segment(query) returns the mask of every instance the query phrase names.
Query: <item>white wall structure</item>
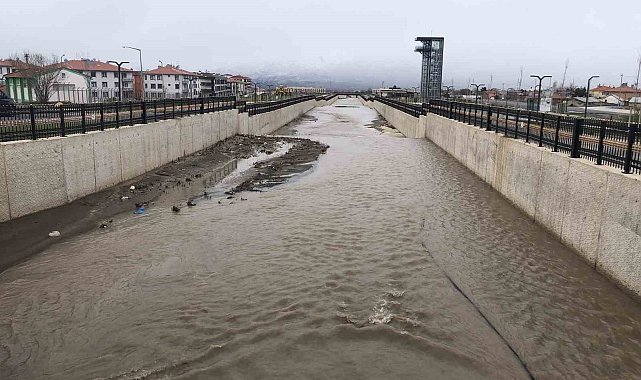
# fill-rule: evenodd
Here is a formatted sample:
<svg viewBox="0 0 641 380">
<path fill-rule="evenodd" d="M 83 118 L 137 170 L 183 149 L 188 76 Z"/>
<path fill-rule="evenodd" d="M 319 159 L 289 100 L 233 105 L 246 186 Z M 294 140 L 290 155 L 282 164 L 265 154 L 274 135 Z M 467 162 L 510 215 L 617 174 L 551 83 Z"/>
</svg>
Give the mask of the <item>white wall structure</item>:
<svg viewBox="0 0 641 380">
<path fill-rule="evenodd" d="M 504 196 L 520 209 L 559 238 L 563 243 L 572 248 L 587 262 L 625 289 L 641 297 L 641 175 L 623 174 L 617 169 L 606 166 L 597 166 L 591 161 L 575 158 L 492 132 L 430 113 L 425 117 L 421 117 L 426 137 L 451 155 Z M 392 108 L 374 101 L 379 104 L 378 108 Z M 363 102 L 367 105 L 373 102 Z"/>
</svg>

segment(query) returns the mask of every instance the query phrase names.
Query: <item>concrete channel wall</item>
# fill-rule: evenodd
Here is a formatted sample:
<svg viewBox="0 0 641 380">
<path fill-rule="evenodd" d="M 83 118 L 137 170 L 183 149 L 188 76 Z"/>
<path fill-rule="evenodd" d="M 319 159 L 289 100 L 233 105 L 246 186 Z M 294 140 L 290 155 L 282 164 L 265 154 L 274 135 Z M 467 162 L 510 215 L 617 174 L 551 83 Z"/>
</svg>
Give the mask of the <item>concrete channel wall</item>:
<svg viewBox="0 0 641 380">
<path fill-rule="evenodd" d="M 425 116 L 415 117 L 382 103 L 377 101 L 369 102 L 364 101 L 362 98 L 359 98 L 364 105 L 375 109 L 378 113 L 401 133 L 406 137 L 411 138 L 425 138 Z"/>
<path fill-rule="evenodd" d="M 592 162 L 582 159 L 572 159 L 566 154 L 553 152 L 547 149 L 433 114 L 428 114 L 423 121 L 427 138 L 442 148 L 540 224 L 557 236 L 563 243 L 572 248 L 591 265 L 625 289 L 641 297 L 641 175 L 622 174 L 620 170 L 606 166 L 597 166 Z"/>
<path fill-rule="evenodd" d="M 326 106 L 328 102 L 311 100 L 271 112 L 250 117 L 245 113 L 239 114 L 237 110 L 222 111 L 90 133 L 45 139 L 10 142 L 0 144 L 0 222 L 5 221 L 64 204 L 131 179 L 179 158 L 199 151 L 229 137 L 242 133 L 258 135 L 271 133 L 317 106 Z"/>
</svg>

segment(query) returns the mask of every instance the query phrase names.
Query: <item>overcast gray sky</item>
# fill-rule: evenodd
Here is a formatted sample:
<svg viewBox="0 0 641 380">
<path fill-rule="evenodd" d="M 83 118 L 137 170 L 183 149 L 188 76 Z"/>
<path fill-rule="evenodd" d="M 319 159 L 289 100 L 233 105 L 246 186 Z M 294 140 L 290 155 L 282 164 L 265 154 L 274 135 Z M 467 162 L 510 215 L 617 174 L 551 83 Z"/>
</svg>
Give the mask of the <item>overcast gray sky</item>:
<svg viewBox="0 0 641 380">
<path fill-rule="evenodd" d="M 493 87 L 515 87 L 520 67 L 524 67 L 524 87 L 532 85 L 529 73 L 551 74 L 560 84 L 566 59 L 570 59 L 567 82 L 583 85 L 588 75 L 599 74 L 601 83 L 618 84 L 622 73 L 626 82 L 635 82 L 637 53 L 641 47 L 641 1 L 551 0 L 529 1 L 505 0 L 442 0 L 438 1 L 318 0 L 237 0 L 233 1 L 159 0 L 100 1 L 88 0 L 19 0 L 1 8 L 0 57 L 28 50 L 74 58 L 121 59 L 138 63 L 136 52 L 122 49 L 122 44 L 143 48 L 144 68 L 154 68 L 159 62 L 179 64 L 185 69 L 250 74 L 273 72 L 296 75 L 300 78 L 325 77 L 335 82 L 350 81 L 372 86 L 388 85 L 413 86 L 419 83 L 420 55 L 413 52 L 415 36 L 432 35 L 445 37 L 444 82 L 465 87 L 471 79 L 488 84 L 493 74 Z"/>
</svg>

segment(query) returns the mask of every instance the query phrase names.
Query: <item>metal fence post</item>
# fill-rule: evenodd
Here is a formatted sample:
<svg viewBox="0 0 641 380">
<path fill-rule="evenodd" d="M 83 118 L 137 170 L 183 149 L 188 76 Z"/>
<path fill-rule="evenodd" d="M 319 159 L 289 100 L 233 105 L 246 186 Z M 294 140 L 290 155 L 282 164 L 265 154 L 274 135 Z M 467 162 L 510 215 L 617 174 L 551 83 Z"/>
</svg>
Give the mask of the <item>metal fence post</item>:
<svg viewBox="0 0 641 380">
<path fill-rule="evenodd" d="M 100 130 L 103 131 L 104 131 L 104 103 L 101 102 L 99 106 L 100 118 Z"/>
<path fill-rule="evenodd" d="M 200 99 L 200 114 L 204 114 L 205 110 L 204 103 L 204 99 L 202 96 Z"/>
<path fill-rule="evenodd" d="M 530 132 L 531 118 L 531 111 L 528 111 L 527 123 L 526 128 L 526 143 L 529 143 Z"/>
<path fill-rule="evenodd" d="M 518 139 L 519 118 L 520 120 L 520 109 L 517 109 L 516 112 L 515 129 L 514 138 L 516 139 L 517 137 Z"/>
<path fill-rule="evenodd" d="M 606 132 L 605 123 L 604 121 L 601 121 L 600 125 L 599 136 L 596 165 L 602 165 L 602 161 L 604 149 L 604 141 Z"/>
<path fill-rule="evenodd" d="M 35 113 L 35 109 L 33 105 L 30 105 L 29 108 L 30 115 L 31 131 L 31 138 L 34 140 L 38 139 L 37 138 L 36 130 Z"/>
<path fill-rule="evenodd" d="M 453 119 L 453 109 L 454 103 L 455 102 L 451 101 L 449 103 L 449 114 L 448 118 L 451 119 Z"/>
<path fill-rule="evenodd" d="M 635 139 L 635 135 L 639 125 L 630 125 L 628 131 L 628 135 L 627 144 L 624 163 L 624 174 L 630 174 L 632 167 L 633 147 Z"/>
<path fill-rule="evenodd" d="M 85 110 L 86 105 L 84 103 L 80 105 L 81 117 L 81 133 L 84 134 L 86 133 L 86 108 Z"/>
<path fill-rule="evenodd" d="M 120 117 L 119 113 L 120 107 L 120 102 L 118 101 L 115 102 L 116 106 L 116 128 L 119 128 L 120 126 Z"/>
<path fill-rule="evenodd" d="M 153 100 L 154 112 L 154 121 L 156 122 L 158 121 L 157 108 L 157 99 L 155 99 Z"/>
<path fill-rule="evenodd" d="M 555 131 L 555 137 L 553 149 L 553 152 L 557 152 L 558 150 L 559 137 L 561 121 L 561 116 L 557 116 Z"/>
<path fill-rule="evenodd" d="M 141 115 L 142 120 L 142 124 L 146 124 L 147 122 L 147 111 L 146 102 L 142 101 L 141 100 L 141 105 L 142 117 Z"/>
<path fill-rule="evenodd" d="M 492 111 L 492 107 L 490 106 L 488 106 L 487 119 L 486 129 L 487 131 L 491 131 L 491 123 Z"/>
<path fill-rule="evenodd" d="M 505 120 L 505 125 L 504 136 L 508 137 L 509 123 L 509 109 L 505 108 L 504 107 L 506 115 Z"/>
<path fill-rule="evenodd" d="M 545 115 L 541 113 L 540 112 L 541 120 L 539 134 L 539 145 L 537 146 L 542 147 L 543 145 L 543 140 L 545 121 Z"/>
<path fill-rule="evenodd" d="M 62 137 L 64 137 L 66 135 L 65 130 L 65 121 L 64 108 L 62 105 L 59 107 L 60 125 L 60 132 Z"/>
<path fill-rule="evenodd" d="M 580 154 L 581 144 L 580 137 L 582 133 L 582 129 L 584 120 L 577 118 L 575 121 L 574 125 L 572 145 L 571 154 L 570 158 L 579 158 Z"/>
<path fill-rule="evenodd" d="M 133 118 L 133 102 L 131 101 L 129 101 L 129 116 L 130 125 L 134 125 Z"/>
</svg>

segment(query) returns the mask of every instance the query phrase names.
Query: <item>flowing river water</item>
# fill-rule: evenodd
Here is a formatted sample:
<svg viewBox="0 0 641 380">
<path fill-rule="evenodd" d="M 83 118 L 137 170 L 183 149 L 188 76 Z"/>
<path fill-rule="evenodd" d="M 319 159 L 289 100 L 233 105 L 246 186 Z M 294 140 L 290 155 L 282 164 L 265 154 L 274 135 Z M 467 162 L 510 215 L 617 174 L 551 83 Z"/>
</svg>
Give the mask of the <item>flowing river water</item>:
<svg viewBox="0 0 641 380">
<path fill-rule="evenodd" d="M 247 201 L 232 203 L 221 195 L 175 214 L 163 207 L 151 208 L 145 215 L 121 215 L 110 228 L 87 233 L 56 244 L 33 258 L 0 274 L 0 379 L 154 379 L 158 378 L 233 379 L 391 379 L 638 378 L 641 374 L 641 307 L 446 153 L 427 140 L 408 139 L 369 127 L 378 115 L 355 99 L 340 100 L 332 106 L 314 109 L 305 119 L 281 132 L 326 142 L 330 147 L 311 170 L 265 192 L 243 194 Z M 233 181 L 233 177 L 217 185 L 220 191 Z"/>
</svg>

